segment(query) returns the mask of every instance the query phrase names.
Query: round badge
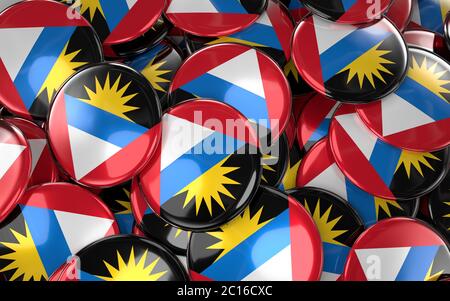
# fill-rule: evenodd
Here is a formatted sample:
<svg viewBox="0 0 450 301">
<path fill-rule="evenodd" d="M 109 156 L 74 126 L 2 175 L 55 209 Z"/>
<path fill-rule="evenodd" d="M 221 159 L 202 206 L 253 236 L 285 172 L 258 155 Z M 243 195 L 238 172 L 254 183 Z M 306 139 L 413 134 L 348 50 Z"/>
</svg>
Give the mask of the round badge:
<svg viewBox="0 0 450 301">
<path fill-rule="evenodd" d="M 300 22 L 295 31 L 293 39 L 293 59 L 301 75 L 308 84 L 318 92 L 339 101 L 357 103 L 364 103 L 379 99 L 393 92 L 401 82 L 407 70 L 407 48 L 401 35 L 392 23 L 385 18 L 380 19 L 375 23 L 357 26 L 334 23 L 314 15 L 310 15 Z"/>
<path fill-rule="evenodd" d="M 168 108 L 167 99 L 167 93 L 171 82 L 174 76 L 176 71 L 182 63 L 183 59 L 180 53 L 169 43 L 165 42 L 161 42 L 150 50 L 142 54 L 132 58 L 130 61 L 126 62 L 127 65 L 143 74 L 150 83 L 157 94 L 163 108 Z"/>
<path fill-rule="evenodd" d="M 414 1 L 413 8 L 411 24 L 417 26 L 442 34 L 444 33 L 444 24 L 447 13 L 450 9 L 450 5 L 447 1 L 435 0 L 419 0 Z"/>
<path fill-rule="evenodd" d="M 293 97 L 293 109 L 292 107 L 293 112 L 296 122 L 300 121 L 300 116 L 302 112 L 309 100 L 313 98 L 317 93 L 313 92 L 309 92 L 301 95 L 297 95 Z"/>
<path fill-rule="evenodd" d="M 287 169 L 288 160 L 289 154 L 289 145 L 287 136 L 284 132 L 278 140 L 271 145 L 266 147 L 261 146 L 260 150 L 262 154 L 261 163 L 262 169 L 261 180 L 261 184 L 273 187 L 276 187 L 280 185 L 283 178 Z"/>
<path fill-rule="evenodd" d="M 412 15 L 413 0 L 393 0 L 391 5 L 388 10 L 385 14 L 388 19 L 392 21 L 399 31 L 402 32 L 405 30 L 411 19 Z"/>
<path fill-rule="evenodd" d="M 276 281 L 281 280 L 312 281 L 319 280 L 322 270 L 323 257 L 322 246 L 319 233 L 312 219 L 304 208 L 293 198 L 273 189 L 261 185 L 257 194 L 247 208 L 233 220 L 212 232 L 193 233 L 191 239 L 188 252 L 188 260 L 189 272 L 193 280 L 238 281 L 242 280 L 257 281 Z"/>
<path fill-rule="evenodd" d="M 304 5 L 314 13 L 319 16 L 337 23 L 353 24 L 368 23 L 380 19 L 383 13 L 388 9 L 391 4 L 392 0 L 380 0 L 375 3 L 371 1 L 363 0 L 349 0 L 351 1 L 343 0 L 303 0 Z"/>
<path fill-rule="evenodd" d="M 169 29 L 162 17 L 165 4 L 165 0 L 127 0 L 105 1 L 79 0 L 75 1 L 71 0 L 56 0 L 70 6 L 69 10 L 66 14 L 73 17 L 80 14 L 91 23 L 103 44 L 106 57 L 111 57 L 126 56 L 138 53 L 155 44 L 163 38 L 167 33 Z"/>
<path fill-rule="evenodd" d="M 32 165 L 31 148 L 24 135 L 18 128 L 0 119 L 0 156 L 1 160 L 0 171 L 0 185 L 1 189 L 0 200 L 0 221 L 3 221 L 14 208 L 19 198 L 27 187 Z"/>
<path fill-rule="evenodd" d="M 162 120 L 162 141 L 158 147 L 157 153 L 138 177 L 145 198 L 151 209 L 163 219 L 173 225 L 188 230 L 205 230 L 217 227 L 242 212 L 256 191 L 261 173 L 261 156 L 256 146 L 258 142 L 252 127 L 238 111 L 223 103 L 210 100 L 194 100 L 174 106 L 164 114 Z"/>
<path fill-rule="evenodd" d="M 61 273 L 60 281 L 68 281 L 72 280 L 85 281 L 187 281 L 188 279 L 180 261 L 170 252 L 162 246 L 148 239 L 130 235 L 119 235 L 106 238 L 98 241 L 83 249 L 76 254 L 75 261 L 76 270 L 71 273 L 66 267 L 65 273 Z"/>
<path fill-rule="evenodd" d="M 348 257 L 342 277 L 343 281 L 437 281 L 441 274 L 450 272 L 450 254 L 447 246 L 443 239 L 430 227 L 422 221 L 406 218 L 394 218 L 382 221 L 363 232 L 354 244 Z"/>
<path fill-rule="evenodd" d="M 56 96 L 49 115 L 48 128 L 48 135 L 51 147 L 57 160 L 69 176 L 76 181 L 82 184 L 95 187 L 110 187 L 124 182 L 132 178 L 150 158 L 159 143 L 161 129 L 159 125 L 161 113 L 159 101 L 153 89 L 145 78 L 134 70 L 123 65 L 108 63 L 104 63 L 90 66 L 69 79 Z"/>
<path fill-rule="evenodd" d="M 23 0 L 3 0 L 0 4 L 0 12 L 1 12 L 10 6 L 19 2 Z"/>
<path fill-rule="evenodd" d="M 294 143 L 289 151 L 289 157 L 287 169 L 279 189 L 283 191 L 295 188 L 297 186 L 296 182 L 298 170 L 302 160 L 306 153 L 304 149 L 300 149 L 296 142 Z"/>
<path fill-rule="evenodd" d="M 287 140 L 289 149 L 292 148 L 293 144 L 295 143 L 296 137 L 296 129 L 297 125 L 296 124 L 296 120 L 293 114 L 291 114 L 291 116 L 287 125 L 285 131 L 283 135 L 286 135 Z"/>
<path fill-rule="evenodd" d="M 186 255 L 191 232 L 177 228 L 165 222 L 159 217 L 154 212 L 147 204 L 142 193 L 137 180 L 134 178 L 132 182 L 131 191 L 132 191 L 131 200 L 132 210 L 138 227 L 142 232 L 144 236 L 158 241 L 177 255 Z"/>
<path fill-rule="evenodd" d="M 118 234 L 119 230 L 112 214 L 97 196 L 77 186 L 66 183 L 53 183 L 32 187 L 21 197 L 19 204 L 13 212 L 0 226 L 0 274 L 4 275 L 8 280 L 47 280 L 53 272 L 57 270 L 70 257 L 89 244 L 106 236 Z"/>
<path fill-rule="evenodd" d="M 435 151 L 450 146 L 450 66 L 447 62 L 430 52 L 410 47 L 409 52 L 409 67 L 407 75 L 397 91 L 381 100 L 365 105 L 358 106 L 357 112 L 365 124 L 382 140 L 397 147 L 422 152 Z"/>
<path fill-rule="evenodd" d="M 392 146 L 382 141 L 365 126 L 358 116 L 353 106 L 343 106 L 337 110 L 330 126 L 330 145 L 337 164 L 349 180 L 364 191 L 377 196 L 388 199 L 412 199 L 426 194 L 436 187 L 444 177 L 447 170 L 449 149 L 432 152 L 414 152 Z"/>
<path fill-rule="evenodd" d="M 450 172 L 449 172 L 443 182 L 430 194 L 429 199 L 429 211 L 433 222 L 436 226 L 439 231 L 450 241 Z"/>
<path fill-rule="evenodd" d="M 213 37 L 231 34 L 243 29 L 254 23 L 265 10 L 267 6 L 268 0 L 243 0 L 239 1 L 219 0 L 205 0 L 201 1 L 195 0 L 169 0 L 165 12 L 168 19 L 177 27 L 188 33 L 201 36 Z"/>
<path fill-rule="evenodd" d="M 450 51 L 446 44 L 445 39 L 440 35 L 430 31 L 418 29 L 407 29 L 403 34 L 405 40 L 410 47 L 412 46 L 418 48 L 426 50 L 436 54 L 448 61 L 450 60 Z"/>
<path fill-rule="evenodd" d="M 91 63 L 96 63 L 102 60 L 101 48 L 95 33 L 87 21 L 82 18 L 67 18 L 67 7 L 59 3 L 48 1 L 24 1 L 2 12 L 0 16 L 0 38 L 2 42 L 0 46 L 0 80 L 2 84 L 0 90 L 0 101 L 11 112 L 19 116 L 29 119 L 46 119 L 49 106 L 56 92 L 67 79 L 79 69 Z"/>
<path fill-rule="evenodd" d="M 339 102 L 333 100 L 320 94 L 317 94 L 311 98 L 305 106 L 299 118 L 299 122 L 297 124 L 297 139 L 299 146 L 307 151 L 318 141 L 327 136 L 328 136 L 330 123 L 333 115 L 339 106 Z"/>
<path fill-rule="evenodd" d="M 220 44 L 207 47 L 195 53 L 184 62 L 177 72 L 170 87 L 170 104 L 173 105 L 182 101 L 199 97 L 218 100 L 230 105 L 239 111 L 246 117 L 258 124 L 258 134 L 262 140 L 270 134 L 274 142 L 284 130 L 288 122 L 291 112 L 291 95 L 288 83 L 282 71 L 275 62 L 263 53 L 248 46 L 235 44 Z"/>
<path fill-rule="evenodd" d="M 131 191 L 131 182 L 126 183 L 121 185 L 106 189 L 101 190 L 99 196 L 112 212 L 118 225 L 121 234 L 131 234 L 133 230 L 134 220 L 133 214 L 132 214 L 130 197 Z"/>
<path fill-rule="evenodd" d="M 358 216 L 347 202 L 336 196 L 327 192 L 313 188 L 303 188 L 287 191 L 289 195 L 301 203 L 312 217 L 316 226 L 319 231 L 322 241 L 324 261 L 321 281 L 336 281 L 338 277 L 342 274 L 346 260 L 352 245 L 364 228 L 363 224 Z"/>
<path fill-rule="evenodd" d="M 396 200 L 390 200 L 372 195 L 362 190 L 356 186 L 347 178 L 346 178 L 337 165 L 329 147 L 329 143 L 327 139 L 322 139 L 309 151 L 302 161 L 298 170 L 297 179 L 297 187 L 311 187 L 326 190 L 338 196 L 348 202 L 361 218 L 365 226 L 370 226 L 383 219 L 395 217 L 414 217 L 418 211 L 419 205 L 419 199 L 406 200 L 402 201 Z"/>
<path fill-rule="evenodd" d="M 7 121 L 17 127 L 24 135 L 27 140 L 30 147 L 32 160 L 31 163 L 31 172 L 28 187 L 40 184 L 48 183 L 57 181 L 59 176 L 59 171 L 52 157 L 50 149 L 48 145 L 45 132 L 42 128 L 30 121 L 18 118 L 8 118 Z"/>
<path fill-rule="evenodd" d="M 298 22 L 309 13 L 309 11 L 304 5 L 301 0 L 281 0 L 281 1 L 289 10 L 290 14 L 296 23 L 297 22 Z"/>
</svg>

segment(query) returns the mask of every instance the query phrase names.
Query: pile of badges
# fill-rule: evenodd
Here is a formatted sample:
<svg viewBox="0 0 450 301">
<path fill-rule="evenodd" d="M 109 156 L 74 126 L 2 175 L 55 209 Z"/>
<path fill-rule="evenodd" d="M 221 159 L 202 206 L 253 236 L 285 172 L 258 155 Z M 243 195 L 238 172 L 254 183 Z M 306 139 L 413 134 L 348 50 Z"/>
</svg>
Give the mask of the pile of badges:
<svg viewBox="0 0 450 301">
<path fill-rule="evenodd" d="M 29 0 L 1 0 L 0 13 L 0 281 L 135 281 L 344 280 L 406 281 L 443 280 L 450 278 L 450 49 L 450 0 Z"/>
</svg>

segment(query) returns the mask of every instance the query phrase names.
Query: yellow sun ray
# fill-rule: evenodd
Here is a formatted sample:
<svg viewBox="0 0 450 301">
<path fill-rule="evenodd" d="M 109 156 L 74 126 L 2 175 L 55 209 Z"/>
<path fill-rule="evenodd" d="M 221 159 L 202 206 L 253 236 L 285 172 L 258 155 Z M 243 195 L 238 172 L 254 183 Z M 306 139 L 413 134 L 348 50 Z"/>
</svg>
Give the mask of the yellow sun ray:
<svg viewBox="0 0 450 301">
<path fill-rule="evenodd" d="M 232 43 L 250 46 L 253 47 L 268 47 L 265 45 L 249 41 L 231 37 L 223 36 L 222 37 L 218 37 L 218 38 L 207 43 L 206 44 L 207 46 L 212 45 L 224 43 Z"/>
<path fill-rule="evenodd" d="M 450 218 L 450 213 L 448 214 L 443 215 L 443 217 L 448 218 Z M 444 204 L 448 205 L 449 206 L 450 206 L 450 202 L 444 202 Z M 450 232 L 450 227 L 446 230 L 449 230 Z"/>
<path fill-rule="evenodd" d="M 299 81 L 299 74 L 297 69 L 294 64 L 293 60 L 291 59 L 284 67 L 283 71 L 285 76 L 288 77 L 290 73 L 292 73 L 294 77 L 296 82 L 298 83 Z"/>
<path fill-rule="evenodd" d="M 437 281 L 439 278 L 444 272 L 444 270 L 439 271 L 435 273 L 432 276 L 431 273 L 434 263 L 434 259 L 432 263 L 430 266 L 424 279 L 424 281 Z"/>
<path fill-rule="evenodd" d="M 426 158 L 434 160 L 441 161 L 439 158 L 430 153 L 426 152 L 417 152 L 402 150 L 402 152 L 397 165 L 395 172 L 403 165 L 406 171 L 408 178 L 410 178 L 411 170 L 413 166 L 423 178 L 424 177 L 422 168 L 421 164 L 434 171 L 434 169 Z"/>
<path fill-rule="evenodd" d="M 50 104 L 54 94 L 69 77 L 76 72 L 77 68 L 81 67 L 87 64 L 87 62 L 79 62 L 73 61 L 76 57 L 81 51 L 81 49 L 67 54 L 68 43 L 67 43 L 54 64 L 41 87 L 37 95 L 39 95 L 45 90 L 47 94 L 47 98 Z"/>
<path fill-rule="evenodd" d="M 183 206 L 184 209 L 191 201 L 195 200 L 196 208 L 196 214 L 198 215 L 199 210 L 202 203 L 205 203 L 211 216 L 212 216 L 212 207 L 213 199 L 224 211 L 225 208 L 221 198 L 220 193 L 234 199 L 236 199 L 224 185 L 240 185 L 240 183 L 227 177 L 227 174 L 239 169 L 239 167 L 227 167 L 223 166 L 230 156 L 228 156 L 210 169 L 204 173 L 176 194 L 174 195 L 176 196 L 181 194 L 187 192 Z"/>
<path fill-rule="evenodd" d="M 179 228 L 176 228 L 174 227 L 176 230 L 174 237 L 177 238 L 183 233 L 185 232 L 186 233 L 189 238 L 191 234 L 191 232 L 189 231 L 185 231 Z M 166 223 L 164 226 L 167 227 L 169 227 L 172 226 Z"/>
<path fill-rule="evenodd" d="M 260 222 L 260 218 L 263 210 L 262 206 L 251 218 L 250 213 L 250 209 L 248 206 L 241 215 L 239 215 L 230 222 L 226 224 L 221 227 L 221 231 L 209 232 L 207 233 L 220 241 L 206 248 L 209 250 L 223 250 L 216 259 L 215 261 L 217 261 L 234 248 L 257 231 L 274 219 L 270 219 L 261 223 Z"/>
<path fill-rule="evenodd" d="M 277 159 L 277 157 L 266 154 L 263 154 L 262 157 L 262 166 L 264 170 L 267 170 L 271 172 L 276 172 L 276 170 L 270 166 L 273 161 L 271 160 Z M 267 179 L 265 178 L 264 173 L 262 173 L 261 178 L 265 183 L 268 183 Z"/>
<path fill-rule="evenodd" d="M 436 72 L 437 62 L 432 65 L 428 68 L 428 62 L 425 56 L 420 66 L 415 56 L 412 56 L 412 64 L 409 68 L 407 75 L 409 77 L 445 101 L 448 102 L 448 101 L 443 94 L 449 94 L 450 90 L 445 87 L 446 85 L 450 84 L 450 80 L 441 79 L 443 76 L 447 74 L 447 71 Z"/>
<path fill-rule="evenodd" d="M 0 244 L 12 250 L 11 252 L 0 256 L 0 259 L 5 260 L 11 260 L 12 262 L 0 270 L 0 272 L 12 271 L 15 270 L 14 273 L 9 280 L 13 281 L 17 279 L 21 276 L 23 276 L 23 281 L 29 281 L 31 280 L 38 281 L 42 279 L 48 280 L 48 276 L 30 232 L 29 227 L 25 221 L 25 236 L 10 228 L 11 232 L 17 241 L 17 243 L 4 242 L 0 242 Z"/>
<path fill-rule="evenodd" d="M 292 189 L 296 187 L 296 182 L 297 174 L 301 160 L 300 160 L 292 166 L 290 160 L 289 161 L 289 166 L 287 170 L 283 179 L 283 185 L 285 190 L 287 190 Z"/>
<path fill-rule="evenodd" d="M 378 49 L 382 42 L 380 42 L 365 53 L 356 59 L 336 74 L 342 73 L 348 70 L 349 72 L 347 81 L 347 85 L 357 74 L 360 87 L 362 89 L 364 81 L 366 78 L 370 83 L 375 90 L 375 85 L 374 76 L 383 82 L 386 83 L 380 71 L 391 75 L 394 74 L 383 65 L 390 65 L 395 64 L 394 62 L 383 57 L 383 56 L 392 52 L 391 50 L 380 50 Z"/>
<path fill-rule="evenodd" d="M 125 208 L 124 210 L 116 213 L 117 214 L 130 214 L 132 213 L 131 208 L 131 202 L 129 201 L 117 200 L 114 201 L 116 202 L 122 206 L 124 208 Z M 123 188 L 123 190 L 126 195 L 128 199 L 129 200 L 130 198 L 130 192 L 125 188 Z"/>
<path fill-rule="evenodd" d="M 79 8 L 80 10 L 80 14 L 82 15 L 87 11 L 89 10 L 89 15 L 91 23 L 92 22 L 97 11 L 105 18 L 105 14 L 104 13 L 101 5 L 100 0 L 76 0 L 74 4 L 73 5 L 74 8 Z"/>
<path fill-rule="evenodd" d="M 306 199 L 304 199 L 305 205 L 305 209 L 309 212 L 312 217 L 319 231 L 322 241 L 322 242 L 326 242 L 331 244 L 340 245 L 345 245 L 335 239 L 349 230 L 334 230 L 335 227 L 342 217 L 342 215 L 330 221 L 329 218 L 332 208 L 331 204 L 322 216 L 320 210 L 320 199 L 318 199 L 313 213 L 310 208 Z"/>
<path fill-rule="evenodd" d="M 171 72 L 171 70 L 167 70 L 161 69 L 167 62 L 166 61 L 162 61 L 157 63 L 154 63 L 154 62 L 156 58 L 155 56 L 150 62 L 141 72 L 147 79 L 155 90 L 162 92 L 166 92 L 166 90 L 159 84 L 168 83 L 170 82 L 171 81 L 162 77 L 162 76 Z"/>
<path fill-rule="evenodd" d="M 132 82 L 129 82 L 119 90 L 119 85 L 121 78 L 120 74 L 112 86 L 111 86 L 109 73 L 108 73 L 103 87 L 96 76 L 95 81 L 95 92 L 86 86 L 84 87 L 88 95 L 89 99 L 79 99 L 100 109 L 108 112 L 129 121 L 133 121 L 124 114 L 126 113 L 138 109 L 138 107 L 129 106 L 125 104 L 127 103 L 137 95 L 137 93 L 128 95 L 124 95 Z"/>
<path fill-rule="evenodd" d="M 379 216 L 379 211 L 380 207 L 389 217 L 392 217 L 389 206 L 392 206 L 397 208 L 403 211 L 403 209 L 399 204 L 397 201 L 393 200 L 384 199 L 379 197 L 375 197 L 374 199 L 374 203 L 376 211 L 376 216 L 377 220 Z"/>
<path fill-rule="evenodd" d="M 147 249 L 136 264 L 134 250 L 133 246 L 130 253 L 128 262 L 126 264 L 118 250 L 117 253 L 118 264 L 117 268 L 113 266 L 109 263 L 104 260 L 103 262 L 108 271 L 110 276 L 96 276 L 101 279 L 107 281 L 157 281 L 168 272 L 166 271 L 162 271 L 157 273 L 153 273 L 153 271 L 160 259 L 159 256 L 148 265 L 146 267 L 145 265 L 148 253 Z"/>
</svg>

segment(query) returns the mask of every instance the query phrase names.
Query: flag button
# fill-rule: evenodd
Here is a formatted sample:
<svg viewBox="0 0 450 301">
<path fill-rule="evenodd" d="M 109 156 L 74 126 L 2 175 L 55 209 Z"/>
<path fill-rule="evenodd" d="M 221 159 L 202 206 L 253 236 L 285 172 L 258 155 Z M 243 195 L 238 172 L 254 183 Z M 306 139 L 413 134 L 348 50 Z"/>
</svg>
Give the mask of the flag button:
<svg viewBox="0 0 450 301">
<path fill-rule="evenodd" d="M 428 206 L 432 221 L 439 231 L 450 241 L 450 173 L 447 173 L 446 177 L 441 183 L 429 196 L 429 201 Z"/>
</svg>

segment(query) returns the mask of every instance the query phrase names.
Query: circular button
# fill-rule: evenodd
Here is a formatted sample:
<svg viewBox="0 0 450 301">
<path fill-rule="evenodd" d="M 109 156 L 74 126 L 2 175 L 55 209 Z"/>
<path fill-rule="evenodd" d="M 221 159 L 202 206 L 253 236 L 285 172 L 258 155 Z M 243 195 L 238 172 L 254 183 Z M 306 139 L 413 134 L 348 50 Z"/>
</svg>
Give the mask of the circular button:
<svg viewBox="0 0 450 301">
<path fill-rule="evenodd" d="M 329 147 L 328 139 L 322 139 L 311 149 L 304 158 L 298 170 L 297 179 L 297 187 L 310 187 L 323 189 L 337 195 L 346 201 L 357 213 L 361 218 L 365 226 L 369 227 L 381 220 L 394 217 L 414 217 L 418 211 L 419 205 L 419 198 L 401 201 L 397 200 L 390 200 L 372 195 L 362 190 L 352 183 L 341 171 L 337 165 Z"/>
<path fill-rule="evenodd" d="M 385 14 L 387 18 L 393 22 L 393 23 L 398 29 L 401 33 L 405 30 L 411 19 L 412 15 L 413 4 L 413 0 L 394 0 L 388 10 Z"/>
<path fill-rule="evenodd" d="M 165 12 L 168 19 L 177 27 L 187 32 L 195 35 L 212 37 L 226 35 L 234 33 L 243 29 L 255 22 L 267 7 L 268 0 L 243 0 L 239 1 L 219 0 L 207 0 L 203 1 L 193 0 L 169 0 Z"/>
<path fill-rule="evenodd" d="M 91 243 L 103 237 L 120 233 L 113 215 L 97 196 L 77 186 L 66 183 L 52 183 L 32 187 L 21 197 L 19 204 L 13 212 L 0 226 L 0 252 L 1 256 L 0 273 L 9 280 L 37 281 L 46 280 L 70 257 Z"/>
<path fill-rule="evenodd" d="M 143 168 L 156 149 L 160 139 L 161 130 L 159 125 L 161 113 L 159 101 L 154 91 L 147 80 L 139 73 L 123 65 L 108 63 L 102 63 L 85 68 L 70 79 L 57 94 L 49 114 L 48 133 L 50 144 L 57 160 L 69 176 L 76 181 L 82 184 L 95 187 L 110 187 L 124 182 L 130 179 Z"/>
<path fill-rule="evenodd" d="M 450 177 L 450 171 L 444 180 L 429 196 L 429 210 L 431 217 L 432 221 L 436 226 L 439 231 L 450 241 Z"/>
<path fill-rule="evenodd" d="M 336 281 L 343 271 L 345 263 L 351 247 L 359 235 L 365 229 L 359 217 L 349 205 L 346 201 L 336 196 L 325 191 L 314 188 L 301 188 L 288 191 L 287 193 L 301 203 L 312 217 L 319 231 L 322 241 L 324 260 L 323 269 L 321 277 L 321 281 Z"/>
<path fill-rule="evenodd" d="M 422 221 L 406 218 L 395 218 L 382 221 L 365 231 L 354 244 L 348 257 L 342 277 L 343 281 L 435 281 L 439 279 L 440 275 L 450 272 L 450 254 L 447 246 L 443 239 L 430 227 Z"/>
<path fill-rule="evenodd" d="M 256 191 L 261 173 L 261 156 L 257 148 L 257 138 L 250 124 L 238 111 L 223 103 L 210 100 L 194 100 L 182 103 L 167 110 L 162 119 L 162 141 L 158 148 L 157 153 L 139 176 L 140 185 L 147 202 L 153 211 L 170 224 L 188 230 L 205 230 L 214 228 L 226 222 L 243 210 Z"/>
<path fill-rule="evenodd" d="M 442 35 L 444 32 L 444 24 L 445 20 L 449 7 L 447 1 L 433 0 L 417 0 L 413 8 L 412 18 L 410 26 L 418 25 L 423 28 L 433 31 Z"/>
<path fill-rule="evenodd" d="M 2 84 L 0 88 L 0 101 L 10 112 L 27 119 L 46 119 L 49 107 L 56 92 L 67 79 L 78 70 L 90 64 L 99 62 L 103 59 L 100 44 L 94 31 L 84 18 L 67 18 L 67 6 L 51 1 L 25 1 L 12 6 L 0 14 L 0 59 L 2 63 L 0 67 L 0 80 Z"/>
<path fill-rule="evenodd" d="M 294 62 L 300 74 L 307 83 L 318 92 L 332 98 L 343 102 L 364 103 L 376 100 L 388 95 L 398 87 L 407 72 L 407 48 L 401 35 L 392 23 L 385 18 L 381 19 L 374 23 L 356 26 L 336 23 L 325 20 L 317 16 L 310 15 L 299 23 L 294 33 L 292 50 Z"/>
<path fill-rule="evenodd" d="M 353 106 L 343 106 L 337 110 L 331 123 L 329 136 L 331 149 L 337 164 L 350 181 L 363 190 L 371 194 L 388 199 L 412 199 L 424 195 L 434 189 L 443 179 L 448 168 L 448 149 L 432 152 L 415 152 L 395 147 L 382 141 L 364 125 Z"/>
<path fill-rule="evenodd" d="M 450 51 L 446 44 L 445 39 L 440 35 L 430 31 L 419 29 L 407 29 L 403 34 L 405 40 L 410 47 L 420 48 L 429 51 L 438 55 L 448 61 L 450 60 Z"/>
<path fill-rule="evenodd" d="M 305 16 L 309 13 L 309 11 L 304 5 L 301 0 L 280 0 L 289 10 L 290 14 L 294 20 L 295 22 L 299 22 Z"/>
<path fill-rule="evenodd" d="M 289 144 L 286 133 L 283 133 L 278 140 L 271 145 L 267 147 L 261 147 L 262 159 L 261 163 L 262 167 L 261 184 L 274 187 L 278 187 L 281 183 L 286 171 L 289 158 Z"/>
<path fill-rule="evenodd" d="M 272 141 L 276 140 L 286 127 L 291 113 L 291 94 L 288 83 L 282 71 L 276 63 L 263 53 L 248 46 L 233 44 L 219 44 L 204 48 L 194 54 L 185 61 L 176 73 L 170 88 L 170 104 L 173 105 L 185 100 L 196 98 L 205 98 L 218 100 L 230 105 L 239 111 L 246 117 L 258 124 L 259 137 L 263 140 L 270 134 Z"/>
<path fill-rule="evenodd" d="M 319 280 L 322 270 L 323 257 L 320 236 L 312 219 L 304 208 L 293 198 L 271 188 L 261 186 L 250 204 L 243 212 L 230 222 L 211 232 L 193 233 L 190 242 L 188 254 L 188 262 L 191 278 L 195 280 L 236 281 L 244 280 L 255 281 L 272 280 L 270 281 L 283 280 L 312 281 Z"/>
<path fill-rule="evenodd" d="M 110 188 L 101 190 L 99 196 L 113 213 L 118 225 L 121 234 L 131 234 L 133 230 L 134 220 L 133 214 L 132 214 L 130 197 L 131 191 L 131 183 L 127 181 L 127 183 Z"/>
</svg>

